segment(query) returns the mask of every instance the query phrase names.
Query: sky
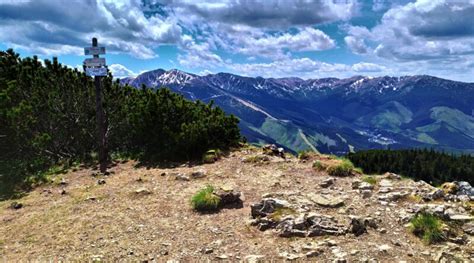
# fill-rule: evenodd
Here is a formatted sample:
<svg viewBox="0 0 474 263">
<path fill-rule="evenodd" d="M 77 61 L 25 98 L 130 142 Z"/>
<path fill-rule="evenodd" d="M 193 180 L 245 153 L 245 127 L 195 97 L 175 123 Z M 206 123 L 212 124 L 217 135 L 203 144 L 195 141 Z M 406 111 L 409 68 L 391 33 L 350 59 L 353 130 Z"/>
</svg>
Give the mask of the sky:
<svg viewBox="0 0 474 263">
<path fill-rule="evenodd" d="M 71 67 L 80 67 L 85 58 L 83 48 L 90 45 L 92 37 L 97 37 L 100 45 L 107 48 L 106 60 L 109 68 L 116 77 L 134 76 L 153 69 L 177 69 L 201 75 L 226 72 L 247 76 L 316 78 L 331 77 L 345 78 L 356 75 L 377 76 L 429 75 L 466 82 L 474 82 L 474 0 L 425 0 L 419 1 L 397 0 L 315 0 L 232 0 L 226 1 L 196 0 L 0 0 L 0 50 L 12 48 L 22 56 L 38 55 L 42 59 L 58 58 L 60 62 Z"/>
</svg>

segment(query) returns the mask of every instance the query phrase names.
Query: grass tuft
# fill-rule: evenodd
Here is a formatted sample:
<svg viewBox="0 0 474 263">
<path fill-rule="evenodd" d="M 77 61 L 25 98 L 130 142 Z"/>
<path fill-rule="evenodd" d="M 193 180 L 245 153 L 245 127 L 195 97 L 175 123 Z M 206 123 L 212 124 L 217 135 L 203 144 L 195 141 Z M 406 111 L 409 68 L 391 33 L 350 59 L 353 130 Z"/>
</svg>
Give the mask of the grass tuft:
<svg viewBox="0 0 474 263">
<path fill-rule="evenodd" d="M 350 176 L 355 168 L 353 164 L 349 160 L 345 159 L 344 158 L 341 162 L 341 163 L 331 166 L 327 169 L 329 175 L 336 176 Z"/>
<path fill-rule="evenodd" d="M 377 182 L 376 178 L 373 176 L 366 176 L 368 175 L 364 176 L 360 179 L 363 179 L 361 180 L 368 183 L 372 185 L 375 185 Z"/>
<path fill-rule="evenodd" d="M 307 160 L 312 159 L 310 158 L 314 155 L 314 151 L 308 150 L 298 151 L 298 156 L 297 156 L 299 160 Z"/>
<path fill-rule="evenodd" d="M 218 148 L 217 150 L 210 150 L 205 153 L 202 157 L 202 162 L 205 163 L 213 163 L 217 161 L 221 156 L 221 152 Z"/>
<path fill-rule="evenodd" d="M 327 166 L 320 161 L 318 160 L 314 161 L 314 162 L 312 166 L 314 170 L 315 169 L 317 171 L 322 171 L 326 170 Z"/>
<path fill-rule="evenodd" d="M 191 202 L 193 209 L 203 212 L 206 211 L 214 211 L 218 210 L 220 203 L 221 200 L 219 196 L 213 194 L 214 188 L 209 185 L 202 189 L 192 197 Z"/>
<path fill-rule="evenodd" d="M 431 244 L 442 241 L 445 239 L 442 229 L 443 224 L 441 219 L 434 215 L 426 213 L 420 213 L 415 216 L 410 222 L 411 224 L 410 228 L 412 233 L 422 238 L 423 241 L 428 244 Z"/>
</svg>

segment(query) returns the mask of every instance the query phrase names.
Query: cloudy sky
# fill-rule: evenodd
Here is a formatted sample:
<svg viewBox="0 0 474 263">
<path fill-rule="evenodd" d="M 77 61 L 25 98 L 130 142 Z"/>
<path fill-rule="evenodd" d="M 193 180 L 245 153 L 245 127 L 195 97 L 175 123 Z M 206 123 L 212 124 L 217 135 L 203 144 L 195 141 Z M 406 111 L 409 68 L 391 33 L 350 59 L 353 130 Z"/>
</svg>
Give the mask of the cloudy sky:
<svg viewBox="0 0 474 263">
<path fill-rule="evenodd" d="M 424 1 L 388 0 L 363 0 L 358 1 L 342 0 L 232 0 L 226 1 L 196 0 L 0 0 L 0 49 L 13 48 L 23 56 L 38 55 L 42 60 L 56 55 L 62 63 L 75 67 L 82 64 L 84 46 L 90 45 L 90 39 L 95 36 L 99 38 L 99 43 L 107 48 L 107 63 L 116 76 L 133 76 L 141 72 L 158 68 L 170 69 L 175 68 L 199 74 L 227 72 L 250 76 L 277 77 L 294 76 L 304 78 L 394 75 L 392 76 L 425 74 L 474 83 L 474 0 L 428 0 Z"/>
</svg>

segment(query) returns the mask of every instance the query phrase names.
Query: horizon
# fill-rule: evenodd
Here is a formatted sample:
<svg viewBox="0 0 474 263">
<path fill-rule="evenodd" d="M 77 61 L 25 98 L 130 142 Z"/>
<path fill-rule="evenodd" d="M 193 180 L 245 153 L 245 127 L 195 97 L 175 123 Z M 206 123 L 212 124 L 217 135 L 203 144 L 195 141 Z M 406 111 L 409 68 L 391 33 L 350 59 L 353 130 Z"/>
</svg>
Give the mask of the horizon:
<svg viewBox="0 0 474 263">
<path fill-rule="evenodd" d="M 467 1 L 377 1 L 315 1 L 292 3 L 283 1 L 245 2 L 224 1 L 220 2 L 206 1 L 197 4 L 185 1 L 73 1 L 66 6 L 60 1 L 22 1 L 0 0 L 0 50 L 12 48 L 23 57 L 37 55 L 42 60 L 57 57 L 64 64 L 74 68 L 81 67 L 84 59 L 83 47 L 89 46 L 92 37 L 97 37 L 100 45 L 107 47 L 106 59 L 110 69 L 117 78 L 131 77 L 156 69 L 176 69 L 201 76 L 223 72 L 248 77 L 279 78 L 297 77 L 302 79 L 347 78 L 358 76 L 382 77 L 386 76 L 395 77 L 425 75 L 468 83 L 474 83 L 474 27 L 469 19 L 474 13 L 474 3 Z"/>
<path fill-rule="evenodd" d="M 386 77 L 391 78 L 418 77 L 432 77 L 444 80 L 464 83 L 469 84 L 473 84 L 474 82 L 469 82 L 453 80 L 447 78 L 443 78 L 431 75 L 422 74 L 418 75 L 407 75 L 397 76 L 383 75 L 379 76 L 363 75 L 354 75 L 342 78 L 333 77 L 311 78 L 312 77 L 306 78 L 302 78 L 297 76 L 279 77 L 248 76 L 242 75 L 237 74 L 229 72 L 221 72 L 211 73 L 203 75 L 198 73 L 194 73 L 188 72 L 175 68 L 168 69 L 160 68 L 156 68 L 158 69 L 153 69 L 145 72 L 141 72 L 139 75 L 120 78 L 119 79 L 131 78 L 135 78 L 142 74 L 145 74 L 149 72 L 161 70 L 165 72 L 175 71 L 179 71 L 187 74 L 191 74 L 196 76 L 203 77 L 208 75 L 227 74 L 244 77 L 254 78 L 273 79 L 281 79 L 296 78 L 300 79 L 304 81 L 312 80 L 316 80 L 330 78 L 339 79 L 339 80 L 355 78 L 357 77 L 374 79 L 372 78 L 382 78 Z"/>
</svg>

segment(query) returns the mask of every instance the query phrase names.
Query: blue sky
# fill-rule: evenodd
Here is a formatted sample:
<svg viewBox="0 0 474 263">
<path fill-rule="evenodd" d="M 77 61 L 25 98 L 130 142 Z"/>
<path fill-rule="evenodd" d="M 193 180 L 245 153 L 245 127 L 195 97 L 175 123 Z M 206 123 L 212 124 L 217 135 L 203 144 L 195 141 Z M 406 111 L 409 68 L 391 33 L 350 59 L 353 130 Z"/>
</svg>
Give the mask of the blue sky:
<svg viewBox="0 0 474 263">
<path fill-rule="evenodd" d="M 23 56 L 37 55 L 44 60 L 57 55 L 61 63 L 74 67 L 79 67 L 84 59 L 83 47 L 89 45 L 91 38 L 95 36 L 107 49 L 107 62 L 116 77 L 135 76 L 141 72 L 159 68 L 168 69 L 175 68 L 198 74 L 226 72 L 249 76 L 318 78 L 325 77 L 349 77 L 355 75 L 379 76 L 384 75 L 394 76 L 424 74 L 474 83 L 474 2 L 470 0 L 389 1 L 381 0 L 352 1 L 348 0 L 319 0 L 315 1 L 285 0 L 198 1 L 184 0 L 0 0 L 0 49 L 13 48 Z"/>
</svg>

